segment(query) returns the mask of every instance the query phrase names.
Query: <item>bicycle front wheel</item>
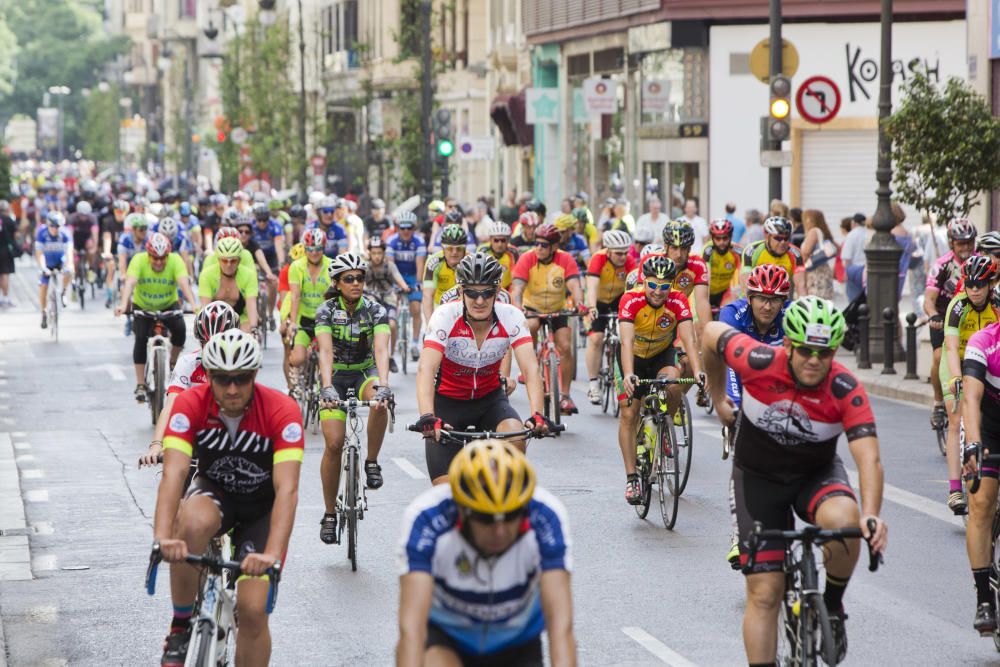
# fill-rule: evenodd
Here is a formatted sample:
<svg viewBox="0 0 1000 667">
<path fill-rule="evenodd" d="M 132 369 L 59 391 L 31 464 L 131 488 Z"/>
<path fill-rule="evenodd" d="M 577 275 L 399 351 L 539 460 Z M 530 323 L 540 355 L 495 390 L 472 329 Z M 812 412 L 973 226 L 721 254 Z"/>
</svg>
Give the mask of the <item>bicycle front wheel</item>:
<svg viewBox="0 0 1000 667">
<path fill-rule="evenodd" d="M 214 658 L 215 648 L 215 635 L 210 621 L 204 620 L 197 624 L 193 631 L 188 650 L 188 657 L 192 655 L 196 656 L 193 666 L 197 667 L 216 667 Z"/>
<path fill-rule="evenodd" d="M 666 530 L 672 530 L 676 522 L 680 492 L 680 485 L 678 463 L 675 454 L 678 448 L 675 443 L 673 425 L 668 418 L 660 421 L 658 425 L 658 439 L 654 459 L 654 470 L 662 519 Z"/>
<path fill-rule="evenodd" d="M 828 610 L 821 594 L 816 591 L 803 596 L 799 626 L 804 656 L 803 664 L 808 666 L 817 665 L 821 659 L 826 665 L 836 665 L 837 650 L 834 639 Z"/>
<path fill-rule="evenodd" d="M 548 380 L 548 385 L 547 389 L 549 397 L 550 413 L 548 416 L 557 425 L 561 423 L 560 394 L 560 384 L 559 380 L 560 370 L 559 365 L 560 361 L 557 353 L 553 350 L 548 356 L 546 363 L 546 373 Z"/>
<path fill-rule="evenodd" d="M 347 451 L 347 463 L 345 471 L 346 478 L 345 501 L 346 518 L 348 537 L 348 557 L 351 563 L 352 572 L 357 570 L 357 534 L 359 505 L 358 488 L 358 451 L 352 447 Z"/>
<path fill-rule="evenodd" d="M 639 423 L 636 439 L 637 454 L 636 463 L 636 471 L 639 477 L 641 500 L 640 504 L 634 506 L 636 513 L 640 519 L 646 519 L 651 503 L 653 478 L 653 466 L 651 460 L 651 453 L 645 448 L 644 435 L 646 419 L 642 419 Z M 640 455 L 639 450 L 640 444 L 644 450 Z"/>
<path fill-rule="evenodd" d="M 693 442 L 693 426 L 692 421 L 693 415 L 689 401 L 684 395 L 681 410 L 683 426 L 680 433 L 673 433 L 676 444 L 675 452 L 676 464 L 679 475 L 679 486 L 677 492 L 678 497 L 684 492 L 689 476 L 691 466 Z"/>
<path fill-rule="evenodd" d="M 152 422 L 155 426 L 162 410 L 164 406 L 166 389 L 167 373 L 167 350 L 161 346 L 156 346 L 153 351 L 153 381 L 151 406 Z"/>
<path fill-rule="evenodd" d="M 944 424 L 941 428 L 935 429 L 936 438 L 939 449 L 942 456 L 946 456 L 947 434 L 947 417 Z"/>
<path fill-rule="evenodd" d="M 617 343 L 612 344 L 609 355 L 611 360 L 610 367 L 610 374 L 612 389 L 612 396 L 613 414 L 615 418 L 618 418 L 620 413 L 620 405 L 616 395 L 614 395 L 614 388 L 615 368 L 618 360 L 620 348 L 620 344 L 616 342 Z"/>
</svg>

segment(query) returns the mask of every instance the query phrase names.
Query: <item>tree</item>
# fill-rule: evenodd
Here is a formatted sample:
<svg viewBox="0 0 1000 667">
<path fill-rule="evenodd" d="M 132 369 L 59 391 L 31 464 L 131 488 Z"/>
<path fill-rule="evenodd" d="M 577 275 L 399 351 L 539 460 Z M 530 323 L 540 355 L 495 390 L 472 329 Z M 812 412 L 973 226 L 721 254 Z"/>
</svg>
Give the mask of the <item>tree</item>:
<svg viewBox="0 0 1000 667">
<path fill-rule="evenodd" d="M 942 89 L 931 83 L 924 72 L 918 72 L 903 86 L 903 98 L 896 112 L 885 121 L 885 129 L 892 143 L 891 156 L 894 163 L 894 189 L 899 200 L 936 216 L 941 223 L 953 217 L 965 217 L 978 202 L 983 192 L 1000 188 L 1000 119 L 994 118 L 986 101 L 965 83 L 952 77 Z"/>
<path fill-rule="evenodd" d="M 111 85 L 103 91 L 99 88 L 92 91 L 85 101 L 85 121 L 82 129 L 83 151 L 88 158 L 100 162 L 111 162 L 117 158 L 117 147 L 116 143 L 119 139 L 118 103 L 120 95 L 117 85 Z"/>
</svg>

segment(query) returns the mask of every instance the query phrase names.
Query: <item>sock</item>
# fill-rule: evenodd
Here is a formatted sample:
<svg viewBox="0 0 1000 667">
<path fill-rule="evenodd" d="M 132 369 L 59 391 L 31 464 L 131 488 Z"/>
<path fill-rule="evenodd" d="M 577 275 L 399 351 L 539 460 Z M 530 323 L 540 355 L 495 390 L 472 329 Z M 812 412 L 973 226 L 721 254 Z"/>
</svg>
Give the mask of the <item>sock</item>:
<svg viewBox="0 0 1000 667">
<path fill-rule="evenodd" d="M 170 628 L 171 633 L 184 631 L 189 627 L 194 607 L 193 605 L 185 607 L 179 607 L 175 605 L 173 608 L 173 616 Z"/>
<path fill-rule="evenodd" d="M 826 587 L 823 595 L 825 604 L 830 612 L 839 612 L 842 608 L 842 604 L 843 596 L 850 579 L 841 579 L 827 573 L 826 578 Z"/>
<path fill-rule="evenodd" d="M 748 663 L 750 667 L 777 667 L 777 663 L 773 662 L 769 663 Z"/>
<path fill-rule="evenodd" d="M 944 407 L 944 402 L 942 401 L 934 401 L 934 407 Z"/>
<path fill-rule="evenodd" d="M 961 492 L 961 484 L 960 480 L 954 479 L 949 480 L 949 493 L 957 492 Z"/>
<path fill-rule="evenodd" d="M 596 377 L 591 377 L 589 378 L 590 382 L 597 382 L 598 380 L 598 378 Z"/>
<path fill-rule="evenodd" d="M 982 568 L 980 569 L 973 569 L 972 572 L 974 579 L 977 597 L 977 605 L 985 603 L 991 603 L 992 592 L 990 588 L 989 578 L 990 574 L 989 568 Z"/>
</svg>

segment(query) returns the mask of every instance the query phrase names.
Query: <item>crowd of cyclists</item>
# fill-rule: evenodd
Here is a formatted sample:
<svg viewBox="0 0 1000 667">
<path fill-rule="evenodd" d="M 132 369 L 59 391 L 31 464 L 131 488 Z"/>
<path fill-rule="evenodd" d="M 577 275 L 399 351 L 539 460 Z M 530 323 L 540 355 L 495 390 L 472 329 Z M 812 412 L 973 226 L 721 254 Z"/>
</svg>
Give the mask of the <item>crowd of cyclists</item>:
<svg viewBox="0 0 1000 667">
<path fill-rule="evenodd" d="M 324 506 L 319 538 L 337 544 L 346 398 L 375 401 L 367 419 L 366 488 L 374 491 L 385 484 L 378 458 L 394 409 L 403 356 L 417 363 L 415 431 L 423 435 L 430 488 L 413 501 L 403 518 L 398 664 L 542 665 L 544 630 L 551 664 L 575 664 L 567 514 L 560 501 L 537 485 L 527 440 L 560 432 L 558 421 L 581 411 L 571 395 L 579 353 L 587 376 L 586 402 L 600 404 L 604 340 L 614 330 L 621 344 L 612 372 L 627 504 L 642 503 L 636 445 L 641 400 L 654 378 L 689 378 L 692 383 L 669 385 L 665 410 L 678 421 L 684 392 L 696 385 L 698 405 L 713 407 L 733 436 L 734 453 L 728 494 L 733 519 L 730 562 L 746 576 L 743 641 L 750 665 L 775 664 L 786 543 L 766 540 L 747 558 L 754 527 L 791 528 L 795 518 L 831 530 L 858 526 L 874 552 L 885 551 L 888 531 L 880 516 L 884 480 L 874 417 L 862 382 L 834 358 L 848 328 L 843 314 L 830 300 L 806 294 L 804 263 L 789 220 L 777 215 L 763 221 L 763 238 L 743 248 L 734 243 L 730 219 L 711 220 L 704 248 L 687 218 L 668 221 L 655 239 L 626 215 L 596 220 L 582 193 L 556 214 L 534 199 L 523 200 L 512 221 L 469 216 L 454 200 L 428 202 L 418 210 L 389 209 L 381 199 L 310 193 L 302 204 L 274 195 L 138 191 L 92 180 L 12 202 L 30 226 L 23 235 L 41 270 L 40 303 L 82 265 L 104 287 L 106 308 L 129 319 L 139 403 L 148 397 L 144 371 L 151 318 L 138 313 L 163 313 L 173 352 L 167 402 L 141 464 L 163 463 L 153 538 L 171 567 L 173 615 L 161 664 L 184 665 L 198 572 L 181 561 L 227 530 L 240 561 L 238 654 L 249 664 L 265 664 L 270 652 L 263 577 L 284 559 L 294 519 L 306 427 L 302 407 L 312 386 L 318 386 L 324 450 L 320 467 Z M 1000 432 L 1000 270 L 1000 232 L 978 235 L 967 219 L 948 222 L 949 251 L 929 273 L 924 300 L 935 355 L 933 427 L 947 429 L 948 507 L 968 516 L 967 545 L 977 596 L 974 629 L 988 635 L 997 629 L 990 560 L 999 467 L 988 455 Z M 861 548 L 857 539 L 827 546 L 824 597 L 840 662 L 847 653 L 844 596 Z M 286 386 L 275 390 L 257 382 L 267 332 L 279 334 Z M 543 326 L 558 357 L 558 406 L 548 406 L 539 329 Z M 859 475 L 855 493 L 836 446 L 843 433 Z M 498 436 L 470 445 L 445 436 L 465 429 Z M 489 563 L 492 578 L 465 577 L 469 557 Z M 523 384 L 530 415 L 519 414 L 508 398 Z M 186 310 L 194 314 L 194 349 L 187 348 Z M 972 493 L 962 478 L 981 474 Z"/>
</svg>

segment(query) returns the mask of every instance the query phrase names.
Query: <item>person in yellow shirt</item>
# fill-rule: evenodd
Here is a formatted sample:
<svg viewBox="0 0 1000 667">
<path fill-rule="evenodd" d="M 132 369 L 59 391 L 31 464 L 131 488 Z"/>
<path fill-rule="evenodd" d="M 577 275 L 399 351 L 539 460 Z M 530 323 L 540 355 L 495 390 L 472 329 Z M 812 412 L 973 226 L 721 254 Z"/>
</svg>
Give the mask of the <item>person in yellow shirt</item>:
<svg viewBox="0 0 1000 667">
<path fill-rule="evenodd" d="M 709 227 L 710 243 L 706 244 L 702 253 L 702 257 L 709 268 L 709 302 L 714 314 L 724 305 L 735 299 L 733 287 L 734 277 L 738 275 L 741 261 L 741 249 L 732 243 L 733 225 L 728 219 L 721 218 L 712 221 Z"/>
<path fill-rule="evenodd" d="M 791 244 L 792 224 L 788 219 L 780 216 L 771 216 L 763 223 L 764 239 L 751 244 L 743 250 L 741 272 L 741 281 L 745 288 L 745 281 L 752 269 L 761 264 L 773 264 L 784 268 L 792 278 L 795 294 L 805 294 L 805 268 L 803 258 L 799 248 Z"/>
<path fill-rule="evenodd" d="M 503 273 L 500 284 L 501 288 L 507 290 L 512 282 L 512 270 L 518 259 L 520 254 L 516 248 L 511 247 L 510 243 L 511 237 L 511 227 L 503 221 L 492 221 L 489 226 L 487 232 L 488 242 L 483 244 L 478 248 L 478 252 L 486 252 L 495 258 L 503 269 Z"/>
<path fill-rule="evenodd" d="M 442 295 L 456 285 L 455 270 L 459 263 L 465 256 L 467 252 L 468 235 L 464 228 L 457 224 L 449 224 L 444 227 L 441 233 L 440 242 L 443 249 L 428 257 L 424 270 L 422 307 L 423 321 L 428 322 L 436 306 L 440 304 Z"/>
</svg>

